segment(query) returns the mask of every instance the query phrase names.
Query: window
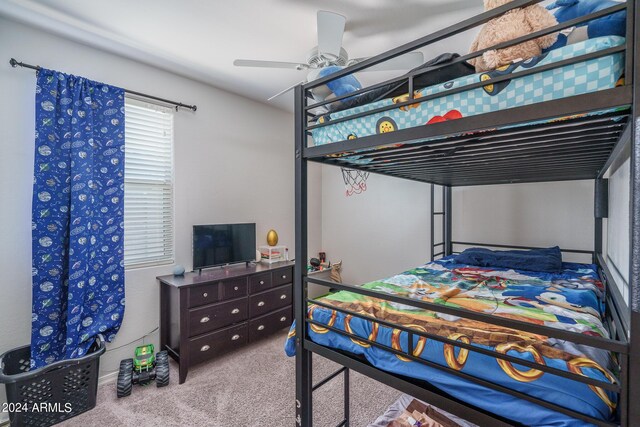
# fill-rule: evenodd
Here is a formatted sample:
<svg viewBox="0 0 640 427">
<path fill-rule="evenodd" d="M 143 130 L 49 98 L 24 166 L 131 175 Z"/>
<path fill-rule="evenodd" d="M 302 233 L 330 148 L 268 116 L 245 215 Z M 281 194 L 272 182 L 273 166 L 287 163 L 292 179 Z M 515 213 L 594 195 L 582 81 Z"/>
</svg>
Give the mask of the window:
<svg viewBox="0 0 640 427">
<path fill-rule="evenodd" d="M 174 249 L 173 220 L 173 109 L 127 98 L 125 102 L 125 196 L 124 227 L 125 231 L 124 260 L 126 268 L 146 267 L 173 263 Z"/>
</svg>

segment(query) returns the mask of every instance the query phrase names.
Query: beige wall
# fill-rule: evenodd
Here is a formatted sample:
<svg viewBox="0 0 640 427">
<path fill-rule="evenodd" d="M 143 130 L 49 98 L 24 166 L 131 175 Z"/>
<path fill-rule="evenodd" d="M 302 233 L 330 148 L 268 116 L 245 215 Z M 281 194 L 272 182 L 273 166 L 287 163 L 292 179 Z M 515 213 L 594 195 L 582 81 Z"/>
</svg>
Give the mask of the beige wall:
<svg viewBox="0 0 640 427">
<path fill-rule="evenodd" d="M 31 298 L 31 189 L 33 169 L 35 72 L 25 69 L 12 69 L 8 63 L 10 57 L 131 89 L 198 105 L 198 112 L 181 111 L 175 114 L 175 208 L 176 262 L 189 268 L 191 264 L 191 225 L 199 223 L 257 222 L 258 245 L 271 227 L 279 232 L 281 242 L 294 251 L 293 224 L 294 179 L 293 162 L 293 120 L 290 114 L 224 91 L 70 41 L 0 18 L 0 142 L 3 154 L 0 158 L 0 175 L 3 207 L 0 212 L 0 269 L 4 275 L 0 297 L 0 353 L 30 341 Z M 111 348 L 126 345 L 101 357 L 102 375 L 116 370 L 120 359 L 131 355 L 135 346 L 142 343 L 141 337 L 158 326 L 158 286 L 154 277 L 172 272 L 172 266 L 126 271 L 126 310 L 121 330 Z M 311 250 L 318 252 L 320 237 L 319 224 L 315 233 L 310 234 Z M 321 176 L 320 167 L 310 170 L 310 185 L 320 185 Z M 320 221 L 319 197 L 314 212 L 316 221 Z M 157 342 L 157 332 L 147 337 L 147 342 Z M 4 388 L 1 389 L 0 402 L 4 399 Z"/>
<path fill-rule="evenodd" d="M 429 257 L 430 226 L 429 185 L 377 175 L 370 175 L 367 191 L 360 195 L 345 197 L 339 168 L 325 166 L 323 170 L 322 245 L 331 259 L 343 259 L 345 281 L 357 284 L 389 276 L 424 263 Z M 564 248 L 593 250 L 593 181 L 588 181 L 561 182 L 453 188 L 453 240 L 486 243 L 543 246 L 559 245 Z M 565 255 L 565 260 L 590 262 L 590 257 Z M 436 242 L 441 240 L 440 228 L 436 222 Z M 436 210 L 440 210 L 439 197 L 436 197 Z"/>
</svg>

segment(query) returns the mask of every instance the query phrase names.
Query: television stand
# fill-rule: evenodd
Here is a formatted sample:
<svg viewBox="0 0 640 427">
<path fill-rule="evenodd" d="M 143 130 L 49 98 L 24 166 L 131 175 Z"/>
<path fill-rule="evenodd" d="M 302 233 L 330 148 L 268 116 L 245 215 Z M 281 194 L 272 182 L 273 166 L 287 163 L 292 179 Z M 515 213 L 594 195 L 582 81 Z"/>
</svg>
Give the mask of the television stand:
<svg viewBox="0 0 640 427">
<path fill-rule="evenodd" d="M 271 264 L 259 263 L 252 265 L 248 263 L 229 265 L 202 273 L 201 269 L 181 276 L 168 275 L 157 277 L 160 284 L 160 350 L 166 350 L 179 365 L 179 384 L 185 383 L 189 367 L 235 349 L 290 326 L 292 322 L 292 296 L 293 262 L 280 262 Z"/>
</svg>

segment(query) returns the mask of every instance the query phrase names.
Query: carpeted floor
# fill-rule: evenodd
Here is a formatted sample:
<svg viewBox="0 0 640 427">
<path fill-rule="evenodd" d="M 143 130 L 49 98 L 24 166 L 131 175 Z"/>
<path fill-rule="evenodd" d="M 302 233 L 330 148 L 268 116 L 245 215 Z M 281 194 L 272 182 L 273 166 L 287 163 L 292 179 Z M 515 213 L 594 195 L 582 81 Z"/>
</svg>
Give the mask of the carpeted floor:
<svg viewBox="0 0 640 427">
<path fill-rule="evenodd" d="M 177 382 L 177 365 L 172 361 L 171 384 L 167 387 L 159 389 L 154 385 L 140 387 L 135 385 L 131 396 L 121 399 L 116 398 L 115 383 L 102 385 L 98 391 L 98 402 L 96 408 L 61 425 L 68 426 L 198 426 L 229 427 L 233 426 L 294 427 L 295 366 L 294 359 L 285 356 L 283 348 L 285 337 L 285 331 L 277 335 L 191 369 L 185 383 L 179 386 Z M 363 427 L 375 420 L 400 394 L 396 390 L 356 373 L 351 372 L 351 427 Z M 337 425 L 342 419 L 342 375 L 314 392 L 314 427 L 329 427 Z M 314 354 L 314 381 L 318 381 L 339 368 L 337 364 Z"/>
</svg>

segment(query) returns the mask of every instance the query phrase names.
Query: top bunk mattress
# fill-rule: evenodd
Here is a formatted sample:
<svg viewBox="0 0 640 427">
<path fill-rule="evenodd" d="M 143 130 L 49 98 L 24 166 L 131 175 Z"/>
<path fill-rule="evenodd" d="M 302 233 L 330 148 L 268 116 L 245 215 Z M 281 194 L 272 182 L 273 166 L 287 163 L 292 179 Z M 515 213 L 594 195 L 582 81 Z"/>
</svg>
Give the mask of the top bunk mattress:
<svg viewBox="0 0 640 427">
<path fill-rule="evenodd" d="M 546 273 L 458 264 L 453 256 L 438 260 L 394 276 L 362 285 L 366 289 L 420 300 L 579 333 L 609 338 L 604 324 L 604 289 L 594 265 L 586 264 L 564 263 L 559 273 Z M 606 382 L 615 381 L 609 368 L 610 353 L 557 339 L 400 304 L 346 291 L 340 291 L 317 299 L 309 305 L 308 318 L 396 350 L 409 349 L 408 333 L 376 323 L 376 319 L 400 324 L 415 331 L 433 334 L 569 372 L 573 372 Z M 598 419 L 608 420 L 615 411 L 617 396 L 608 391 L 546 372 L 507 362 L 484 354 L 455 347 L 436 340 L 413 335 L 414 356 L 501 386 L 524 393 Z M 309 324 L 308 337 L 318 344 L 365 357 L 373 366 L 386 371 L 426 381 L 456 398 L 525 425 L 584 426 L 585 422 L 514 396 L 497 391 L 444 371 L 411 360 L 382 348 L 318 325 Z M 289 357 L 295 354 L 295 324 L 291 329 L 284 348 Z M 361 318 L 338 310 L 344 309 L 359 313 Z M 335 309 L 322 307 L 320 302 Z"/>
<path fill-rule="evenodd" d="M 607 36 L 592 39 L 560 48 L 534 58 L 509 65 L 493 71 L 474 74 L 422 89 L 414 92 L 415 99 L 441 93 L 441 96 L 424 102 L 376 113 L 311 130 L 314 145 L 321 145 L 444 121 L 486 113 L 613 88 L 617 85 L 624 72 L 624 52 L 616 53 L 500 82 L 453 94 L 446 94 L 450 90 L 497 77 L 621 45 L 626 41 L 623 37 Z M 324 123 L 408 100 L 408 95 L 391 98 L 320 116 L 317 123 Z M 348 160 L 357 160 L 356 156 Z"/>
</svg>

